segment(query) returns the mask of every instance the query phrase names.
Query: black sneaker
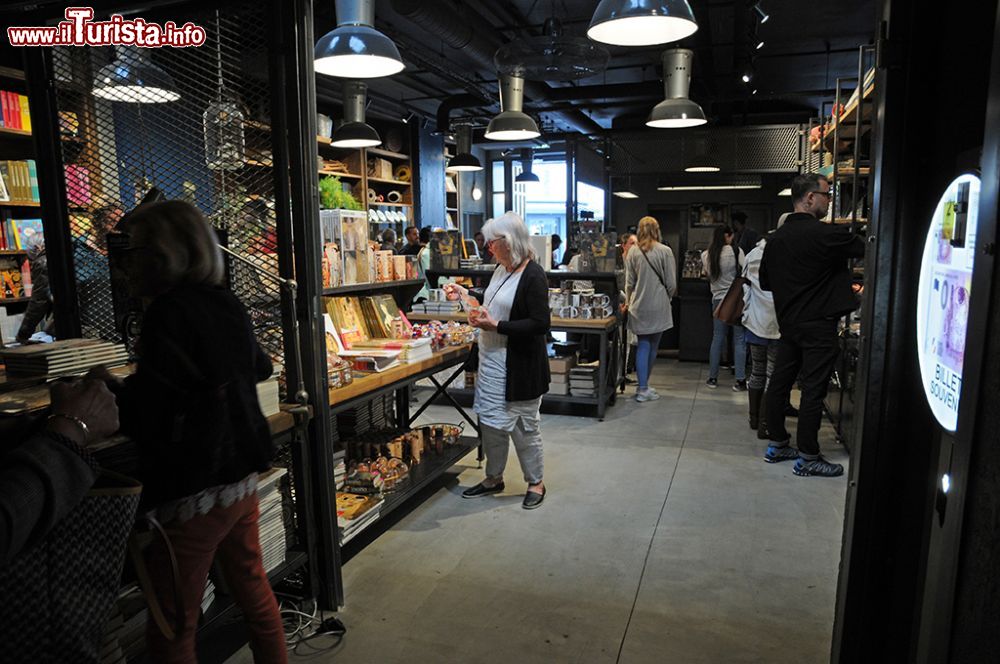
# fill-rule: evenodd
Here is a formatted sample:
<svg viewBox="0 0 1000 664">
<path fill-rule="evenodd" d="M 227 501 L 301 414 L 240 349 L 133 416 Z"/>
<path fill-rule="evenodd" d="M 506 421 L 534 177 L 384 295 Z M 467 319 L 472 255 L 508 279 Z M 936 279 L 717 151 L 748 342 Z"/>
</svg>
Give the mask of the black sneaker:
<svg viewBox="0 0 1000 664">
<path fill-rule="evenodd" d="M 470 499 L 499 493 L 503 491 L 505 487 L 502 481 L 492 487 L 487 487 L 482 482 L 462 492 L 462 497 L 465 498 Z"/>
<path fill-rule="evenodd" d="M 837 464 L 826 461 L 821 455 L 815 459 L 811 460 L 805 459 L 800 457 L 793 466 L 793 474 L 800 476 L 811 476 L 836 477 L 843 474 L 843 465 Z"/>
<path fill-rule="evenodd" d="M 747 391 L 747 380 L 736 380 L 732 388 L 734 392 L 743 392 Z"/>
<path fill-rule="evenodd" d="M 715 378 L 709 378 L 706 382 L 707 387 L 711 388 L 712 389 L 716 389 L 718 386 L 718 380 Z"/>
</svg>

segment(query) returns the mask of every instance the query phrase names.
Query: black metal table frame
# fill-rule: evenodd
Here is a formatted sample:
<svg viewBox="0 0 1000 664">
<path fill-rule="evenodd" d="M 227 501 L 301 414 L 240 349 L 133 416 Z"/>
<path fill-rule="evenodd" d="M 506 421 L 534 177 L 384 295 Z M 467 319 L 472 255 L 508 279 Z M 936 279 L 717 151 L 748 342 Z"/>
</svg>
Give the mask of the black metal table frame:
<svg viewBox="0 0 1000 664">
<path fill-rule="evenodd" d="M 616 320 L 615 325 L 589 328 L 585 327 L 565 326 L 554 324 L 550 327 L 552 331 L 568 332 L 598 336 L 600 340 L 599 351 L 598 391 L 596 402 L 598 419 L 603 422 L 609 400 L 613 406 L 616 399 L 616 393 L 620 351 L 616 348 L 616 352 L 609 352 L 612 340 L 617 341 L 620 337 L 621 324 Z M 593 403 L 593 400 L 569 396 L 556 399 L 559 395 L 546 395 L 543 400 L 573 403 Z"/>
</svg>

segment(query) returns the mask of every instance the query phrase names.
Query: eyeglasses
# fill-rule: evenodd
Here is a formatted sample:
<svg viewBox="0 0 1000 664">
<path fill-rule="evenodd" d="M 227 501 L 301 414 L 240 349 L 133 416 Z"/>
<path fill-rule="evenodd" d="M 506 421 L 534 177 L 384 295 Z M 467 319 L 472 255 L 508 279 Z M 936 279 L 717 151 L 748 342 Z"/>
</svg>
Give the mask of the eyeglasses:
<svg viewBox="0 0 1000 664">
<path fill-rule="evenodd" d="M 491 239 L 487 241 L 487 244 L 490 245 L 494 243 L 502 240 L 506 240 L 506 236 L 498 236 L 496 237 Z"/>
<path fill-rule="evenodd" d="M 832 196 L 832 190 L 825 191 L 821 191 L 817 190 L 809 193 L 827 196 L 829 198 L 833 197 Z"/>
</svg>

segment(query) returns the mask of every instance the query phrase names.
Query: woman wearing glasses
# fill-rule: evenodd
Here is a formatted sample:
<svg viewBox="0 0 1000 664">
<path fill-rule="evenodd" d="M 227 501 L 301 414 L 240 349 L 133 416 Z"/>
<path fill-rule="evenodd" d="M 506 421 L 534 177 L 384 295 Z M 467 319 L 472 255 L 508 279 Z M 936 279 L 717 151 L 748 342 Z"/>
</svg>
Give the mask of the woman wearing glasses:
<svg viewBox="0 0 1000 664">
<path fill-rule="evenodd" d="M 466 299 L 471 306 L 469 323 L 479 329 L 479 366 L 475 395 L 475 409 L 479 417 L 483 445 L 487 461 L 485 480 L 463 492 L 463 497 L 470 499 L 499 493 L 504 490 L 503 476 L 511 437 L 528 487 L 522 505 L 524 509 L 534 509 L 542 504 L 546 491 L 543 481 L 543 459 L 539 409 L 542 395 L 548 391 L 550 376 L 545 339 L 550 326 L 547 277 L 531 252 L 528 229 L 519 215 L 509 212 L 485 224 L 483 231 L 488 247 L 498 263 L 490 282 L 478 301 L 472 300 L 467 290 L 456 284 L 444 285 L 449 297 Z"/>
</svg>

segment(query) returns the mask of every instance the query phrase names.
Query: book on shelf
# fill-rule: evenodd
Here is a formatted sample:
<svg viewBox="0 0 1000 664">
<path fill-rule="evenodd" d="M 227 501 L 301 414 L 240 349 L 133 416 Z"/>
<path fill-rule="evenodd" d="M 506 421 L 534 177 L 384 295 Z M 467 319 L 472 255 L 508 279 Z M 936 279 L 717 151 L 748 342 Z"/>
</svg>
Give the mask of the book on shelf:
<svg viewBox="0 0 1000 664">
<path fill-rule="evenodd" d="M 341 357 L 350 363 L 354 371 L 365 373 L 382 372 L 399 364 L 400 351 L 395 350 L 353 349 L 342 352 Z"/>
<path fill-rule="evenodd" d="M 37 169 L 34 160 L 0 160 L 0 176 L 3 180 L 8 197 L 7 200 L 21 202 L 40 202 L 37 184 Z"/>
<path fill-rule="evenodd" d="M 23 219 L 5 218 L 0 233 L 0 248 L 10 250 L 29 250 L 44 245 L 43 221 L 37 218 L 29 219 Z"/>
<path fill-rule="evenodd" d="M 266 417 L 270 417 L 280 412 L 280 393 L 277 375 L 273 376 L 256 384 L 256 388 L 258 399 L 262 414 Z"/>
<path fill-rule="evenodd" d="M 10 129 L 14 129 L 26 131 L 30 131 L 31 127 L 30 114 L 28 100 L 26 96 L 15 92 L 4 90 L 0 90 L 0 121 L 0 126 Z"/>
<path fill-rule="evenodd" d="M 550 382 L 549 387 L 548 393 L 554 395 L 565 396 L 569 394 L 569 387 L 567 383 Z"/>
<path fill-rule="evenodd" d="M 25 297 L 22 269 L 22 263 L 25 263 L 22 258 L 15 256 L 0 256 L 0 299 L 4 299 L 21 298 Z"/>
<path fill-rule="evenodd" d="M 52 375 L 83 372 L 97 365 L 118 366 L 128 363 L 128 355 L 124 345 L 91 339 L 65 339 L 46 344 L 41 344 L 4 349 L 0 349 L 0 358 L 5 362 L 8 373 Z"/>
</svg>

